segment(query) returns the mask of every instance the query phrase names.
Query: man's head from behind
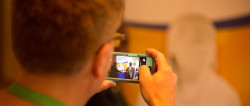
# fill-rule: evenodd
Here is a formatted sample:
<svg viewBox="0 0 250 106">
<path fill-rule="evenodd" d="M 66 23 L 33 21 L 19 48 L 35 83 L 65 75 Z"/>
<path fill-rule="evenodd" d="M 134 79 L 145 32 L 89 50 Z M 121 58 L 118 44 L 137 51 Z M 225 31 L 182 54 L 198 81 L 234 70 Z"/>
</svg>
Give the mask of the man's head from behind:
<svg viewBox="0 0 250 106">
<path fill-rule="evenodd" d="M 89 60 L 93 58 L 104 43 L 111 41 L 112 37 L 119 26 L 122 15 L 123 8 L 123 0 L 15 0 L 13 3 L 13 17 L 12 21 L 13 31 L 13 46 L 15 54 L 22 67 L 26 72 L 33 74 L 51 74 L 70 75 L 79 72 Z"/>
</svg>

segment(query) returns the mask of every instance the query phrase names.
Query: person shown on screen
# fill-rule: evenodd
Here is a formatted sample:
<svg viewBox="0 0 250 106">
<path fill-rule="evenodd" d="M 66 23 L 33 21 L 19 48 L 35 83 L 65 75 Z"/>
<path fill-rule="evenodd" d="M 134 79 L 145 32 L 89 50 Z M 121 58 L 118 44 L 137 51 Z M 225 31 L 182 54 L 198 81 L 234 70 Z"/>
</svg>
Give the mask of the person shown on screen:
<svg viewBox="0 0 250 106">
<path fill-rule="evenodd" d="M 117 70 L 121 72 L 125 71 L 124 70 L 124 68 L 122 64 L 124 63 L 121 62 L 116 64 L 118 64 Z"/>
<path fill-rule="evenodd" d="M 134 68 L 133 72 L 134 70 L 133 75 L 133 79 L 136 79 L 136 76 L 138 71 L 136 70 L 139 68 L 136 67 L 136 63 L 133 63 L 133 68 Z"/>
<path fill-rule="evenodd" d="M 110 61 L 113 55 L 114 47 L 113 37 L 121 23 L 124 9 L 124 0 L 12 0 L 13 4 L 12 15 L 12 40 L 14 53 L 22 69 L 20 70 L 16 79 L 7 89 L 0 91 L 0 106 L 57 106 L 83 106 L 95 94 L 110 87 L 116 86 L 115 82 L 104 80 L 112 63 Z M 144 99 L 149 105 L 158 106 L 174 106 L 175 89 L 177 78 L 168 64 L 164 56 L 159 52 L 153 49 L 147 49 L 146 53 L 156 58 L 158 72 L 151 76 L 148 66 L 140 66 L 140 88 Z"/>
<path fill-rule="evenodd" d="M 118 71 L 118 78 L 120 78 L 124 79 L 125 77 L 124 68 L 122 64 L 124 63 L 121 62 L 119 63 L 117 64 L 119 64 L 117 69 Z"/>
<path fill-rule="evenodd" d="M 112 60 L 113 62 L 111 66 L 111 70 L 109 72 L 109 76 L 115 78 L 117 78 L 118 74 L 118 71 L 116 67 L 117 63 L 116 62 L 116 57 L 114 55 Z"/>
<path fill-rule="evenodd" d="M 128 74 L 130 79 L 134 79 L 135 71 L 135 66 L 134 68 L 132 61 L 131 63 L 130 61 L 129 66 L 127 70 Z"/>
</svg>

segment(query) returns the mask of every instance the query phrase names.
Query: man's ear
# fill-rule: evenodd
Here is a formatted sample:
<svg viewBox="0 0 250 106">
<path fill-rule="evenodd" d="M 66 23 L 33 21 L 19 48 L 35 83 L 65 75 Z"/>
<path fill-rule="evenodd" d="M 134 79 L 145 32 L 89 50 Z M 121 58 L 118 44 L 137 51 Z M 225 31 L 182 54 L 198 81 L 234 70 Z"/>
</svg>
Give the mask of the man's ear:
<svg viewBox="0 0 250 106">
<path fill-rule="evenodd" d="M 94 56 L 94 61 L 93 66 L 94 66 L 93 70 L 93 74 L 95 77 L 99 77 L 106 76 L 108 70 L 111 63 L 111 61 L 110 63 L 113 52 L 113 43 L 107 43 L 103 45 L 95 57 Z"/>
</svg>

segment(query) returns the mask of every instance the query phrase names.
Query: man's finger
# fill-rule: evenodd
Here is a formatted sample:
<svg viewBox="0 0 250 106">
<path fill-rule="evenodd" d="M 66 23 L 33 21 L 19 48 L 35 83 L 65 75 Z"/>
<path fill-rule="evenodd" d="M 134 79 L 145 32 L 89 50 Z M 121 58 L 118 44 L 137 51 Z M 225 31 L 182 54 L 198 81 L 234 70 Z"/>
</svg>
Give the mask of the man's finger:
<svg viewBox="0 0 250 106">
<path fill-rule="evenodd" d="M 154 49 L 146 49 L 146 53 L 153 56 L 154 59 L 155 57 L 156 61 L 158 70 L 164 70 L 163 67 L 164 69 L 166 65 L 168 65 L 166 58 L 167 57 L 163 56 L 165 55 L 160 52 Z"/>
<path fill-rule="evenodd" d="M 116 85 L 116 83 L 112 81 L 106 80 L 105 79 L 102 83 L 102 84 L 99 89 L 97 93 L 107 89 L 111 87 L 115 87 Z"/>
<path fill-rule="evenodd" d="M 152 77 L 150 71 L 149 67 L 145 65 L 141 65 L 143 66 L 140 66 L 139 71 L 139 81 L 141 82 L 142 81 L 146 81 Z"/>
</svg>

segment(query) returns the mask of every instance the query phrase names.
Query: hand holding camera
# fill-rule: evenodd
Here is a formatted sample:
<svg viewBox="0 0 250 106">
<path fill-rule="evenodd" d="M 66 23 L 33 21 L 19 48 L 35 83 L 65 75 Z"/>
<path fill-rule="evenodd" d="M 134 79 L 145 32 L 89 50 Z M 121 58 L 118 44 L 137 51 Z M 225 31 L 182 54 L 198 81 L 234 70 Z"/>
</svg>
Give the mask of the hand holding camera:
<svg viewBox="0 0 250 106">
<path fill-rule="evenodd" d="M 154 49 L 147 49 L 146 52 L 148 54 L 154 56 L 152 57 L 156 59 L 156 62 L 157 72 L 152 75 L 151 76 L 150 69 L 145 65 L 141 66 L 139 70 L 140 77 L 139 75 L 139 81 L 140 85 L 141 93 L 144 99 L 149 105 L 158 106 L 173 106 L 174 104 L 175 91 L 177 79 L 177 77 L 175 73 L 173 73 L 171 68 L 168 64 L 164 55 L 158 51 Z"/>
</svg>

